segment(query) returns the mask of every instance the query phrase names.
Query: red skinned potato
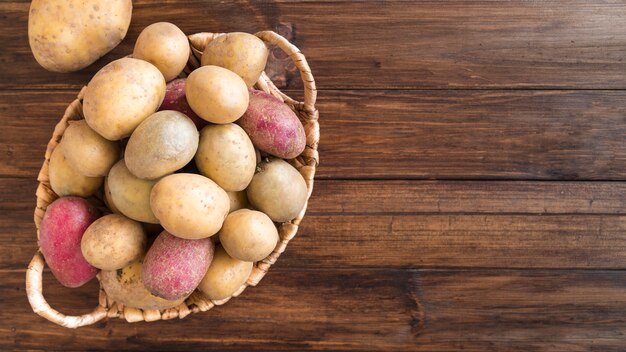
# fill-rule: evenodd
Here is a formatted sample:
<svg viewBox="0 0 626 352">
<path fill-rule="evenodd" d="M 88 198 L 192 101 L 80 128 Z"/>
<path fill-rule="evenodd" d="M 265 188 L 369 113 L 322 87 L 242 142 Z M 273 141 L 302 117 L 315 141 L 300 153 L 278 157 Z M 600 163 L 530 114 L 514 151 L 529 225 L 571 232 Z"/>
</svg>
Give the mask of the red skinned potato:
<svg viewBox="0 0 626 352">
<path fill-rule="evenodd" d="M 186 297 L 194 291 L 206 273 L 214 255 L 214 245 L 210 238 L 191 240 L 183 239 L 172 235 L 164 230 L 156 239 L 148 251 L 144 260 L 141 276 L 144 286 L 154 295 L 169 300 L 176 300 Z"/>
<path fill-rule="evenodd" d="M 99 270 L 87 262 L 81 252 L 81 241 L 85 231 L 100 215 L 99 211 L 84 199 L 77 197 L 62 197 L 50 204 L 47 208 L 42 220 L 39 231 L 39 245 L 46 261 L 53 274 L 62 285 L 73 288 L 82 286 L 96 276 Z"/>
<path fill-rule="evenodd" d="M 159 111 L 164 110 L 172 110 L 181 112 L 188 116 L 193 121 L 197 128 L 199 130 L 208 124 L 208 122 L 199 117 L 191 108 L 186 98 L 185 92 L 186 78 L 180 78 L 169 82 L 166 86 L 166 91 L 164 100 L 159 109 Z"/>
<path fill-rule="evenodd" d="M 260 150 L 284 159 L 291 159 L 296 157 L 304 151 L 306 144 L 306 137 L 304 129 L 301 123 L 296 115 L 287 105 L 271 95 L 262 91 L 254 90 L 250 90 L 250 98 L 248 107 L 245 113 L 237 122 L 247 133 L 255 146 Z"/>
</svg>

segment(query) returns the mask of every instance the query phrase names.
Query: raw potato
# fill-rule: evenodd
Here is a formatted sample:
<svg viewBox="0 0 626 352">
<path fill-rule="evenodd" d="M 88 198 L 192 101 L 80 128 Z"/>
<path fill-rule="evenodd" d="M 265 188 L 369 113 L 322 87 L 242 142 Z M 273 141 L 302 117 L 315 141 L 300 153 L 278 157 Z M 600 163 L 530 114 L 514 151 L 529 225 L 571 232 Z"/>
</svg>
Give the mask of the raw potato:
<svg viewBox="0 0 626 352">
<path fill-rule="evenodd" d="M 271 219 L 265 214 L 261 212 L 247 209 L 240 209 L 228 215 L 219 234 L 220 238 L 220 242 L 228 254 L 233 257 L 243 261 L 253 262 L 261 260 L 267 257 L 275 248 L 279 239 L 277 230 Z"/>
<path fill-rule="evenodd" d="M 203 176 L 194 174 L 181 173 L 167 176 L 160 180 L 152 189 L 150 201 L 152 210 L 164 228 L 173 235 L 187 239 L 199 239 L 212 236 L 219 231 L 228 213 L 230 203 L 227 193 L 211 180 Z"/>
<path fill-rule="evenodd" d="M 141 276 L 143 284 L 153 294 L 168 300 L 178 300 L 190 295 L 198 285 L 204 276 L 212 260 L 214 252 L 214 245 L 209 238 L 190 240 L 179 238 L 163 231 L 156 239 L 148 251 L 144 260 Z"/>
<path fill-rule="evenodd" d="M 85 90 L 83 102 L 83 114 L 88 125 L 105 138 L 111 140 L 117 140 L 129 136 L 140 123 L 157 110 L 164 98 L 166 85 L 163 76 L 155 66 L 145 61 L 132 58 L 122 58 L 109 63 L 96 73 L 87 86 Z"/>
<path fill-rule="evenodd" d="M 166 110 L 155 113 L 148 118 L 134 131 L 129 140 L 125 152 L 125 162 L 131 173 L 140 178 L 147 179 L 155 179 L 171 173 L 183 167 L 192 160 L 198 147 L 199 134 L 193 122 L 185 115 L 176 111 Z"/>
<path fill-rule="evenodd" d="M 230 206 L 229 213 L 232 213 L 234 211 L 244 208 L 248 207 L 249 205 L 247 197 L 246 192 L 244 189 L 243 191 L 233 192 L 227 192 L 230 202 Z"/>
<path fill-rule="evenodd" d="M 249 106 L 245 113 L 238 122 L 238 123 L 247 133 L 255 146 L 262 151 L 281 158 L 288 159 L 295 158 L 303 152 L 306 146 L 306 136 L 304 128 L 295 113 L 284 103 L 275 97 L 262 91 L 255 90 L 251 90 Z"/>
<path fill-rule="evenodd" d="M 67 287 L 77 287 L 81 286 L 95 277 L 99 270 L 87 262 L 81 252 L 81 240 L 86 229 L 100 216 L 100 212 L 83 198 L 75 197 L 63 197 L 54 201 L 47 207 L 39 228 L 39 245 L 46 262 L 56 279 L 63 285 Z"/>
<path fill-rule="evenodd" d="M 220 36 L 208 43 L 202 55 L 201 62 L 202 66 L 209 65 L 213 65 L 223 67 L 238 74 L 244 81 L 248 87 L 253 86 L 258 80 L 266 65 L 269 53 L 268 48 L 262 40 L 251 34 L 239 32 L 233 32 Z"/>
<path fill-rule="evenodd" d="M 245 131 L 237 125 L 233 124 L 227 124 L 223 125 L 212 125 L 204 127 L 201 132 L 198 150 L 195 157 L 195 161 L 200 173 L 210 178 L 226 191 L 240 191 L 245 189 L 250 182 L 256 169 L 256 159 L 255 150 L 253 145 Z"/>
<path fill-rule="evenodd" d="M 66 129 L 63 136 L 63 151 L 66 158 L 72 168 L 83 175 L 93 177 L 102 176 L 106 176 L 111 168 L 119 158 L 120 154 L 120 149 L 118 143 L 107 140 L 91 129 L 83 119 L 77 121 L 71 121 L 69 125 Z"/>
<path fill-rule="evenodd" d="M 188 76 L 185 89 L 187 100 L 192 109 L 202 118 L 207 121 L 220 124 L 230 123 L 240 118 L 247 109 L 249 101 L 249 95 L 247 87 L 244 81 L 236 74 L 226 69 L 216 66 L 204 66 L 195 70 Z"/>
<path fill-rule="evenodd" d="M 47 70 L 58 72 L 70 72 L 79 70 L 90 65 L 118 45 L 126 35 L 130 23 L 132 11 L 132 0 L 92 0 L 88 1 L 80 0 L 32 0 L 29 14 L 28 33 L 30 46 L 36 61 Z"/>
<path fill-rule="evenodd" d="M 307 200 L 308 192 L 305 181 L 299 172 L 291 165 L 281 159 L 274 159 L 267 162 L 265 161 L 257 165 L 260 171 L 256 173 L 247 190 L 247 195 L 249 200 L 253 207 L 267 214 L 273 221 L 280 222 L 286 222 L 295 218 L 303 208 Z"/>
<path fill-rule="evenodd" d="M 253 263 L 243 261 L 230 257 L 222 247 L 218 246 L 215 251 L 215 254 L 206 274 L 197 288 L 206 295 L 209 299 L 216 300 L 221 300 L 231 296 L 235 292 L 244 284 L 250 275 L 253 267 Z"/>
<path fill-rule="evenodd" d="M 174 24 L 167 22 L 159 22 L 150 25 L 143 29 L 137 39 L 132 56 L 149 62 L 156 66 L 162 73 L 167 82 L 175 78 L 181 73 L 185 66 L 189 57 L 190 52 L 190 48 L 188 40 L 184 33 Z"/>
<path fill-rule="evenodd" d="M 90 177 L 82 175 L 72 168 L 64 156 L 63 152 L 62 141 L 53 151 L 50 158 L 48 171 L 49 175 L 50 186 L 55 193 L 60 196 L 64 196 L 73 195 L 83 197 L 89 197 L 99 189 L 103 182 L 103 177 Z"/>
<path fill-rule="evenodd" d="M 159 109 L 159 111 L 166 110 L 174 110 L 185 114 L 193 121 L 199 131 L 200 130 L 209 123 L 201 118 L 192 110 L 187 101 L 185 93 L 186 82 L 186 78 L 180 78 L 167 83 L 166 88 L 166 92 L 164 100 Z"/>
<path fill-rule="evenodd" d="M 146 180 L 138 178 L 131 173 L 126 166 L 123 158 L 116 164 L 112 168 L 106 181 L 106 185 L 110 193 L 111 201 L 120 213 L 134 220 L 156 224 L 159 222 L 153 213 L 150 206 L 150 194 L 153 186 L 159 180 Z"/>
<path fill-rule="evenodd" d="M 168 300 L 152 295 L 145 287 L 141 279 L 141 275 L 143 263 L 143 258 L 142 258 L 121 269 L 108 271 L 101 271 L 100 276 L 100 281 L 106 293 L 108 298 L 125 306 L 141 309 L 152 309 L 161 310 L 175 307 L 183 303 L 185 297 L 175 300 Z"/>
<path fill-rule="evenodd" d="M 90 225 L 85 232 L 81 242 L 81 250 L 86 260 L 92 265 L 103 270 L 115 270 L 123 268 L 139 258 L 144 254 L 147 242 L 147 237 L 141 225 L 137 222 L 118 214 L 111 214 L 101 217 Z"/>
</svg>

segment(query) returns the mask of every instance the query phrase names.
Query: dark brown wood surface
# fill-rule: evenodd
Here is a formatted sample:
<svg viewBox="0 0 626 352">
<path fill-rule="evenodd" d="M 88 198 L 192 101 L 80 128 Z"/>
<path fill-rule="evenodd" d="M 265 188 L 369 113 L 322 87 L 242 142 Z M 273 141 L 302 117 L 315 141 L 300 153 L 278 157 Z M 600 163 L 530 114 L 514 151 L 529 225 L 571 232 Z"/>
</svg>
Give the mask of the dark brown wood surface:
<svg viewBox="0 0 626 352">
<path fill-rule="evenodd" d="M 70 75 L 46 72 L 32 59 L 27 38 L 28 1 L 2 1 L 0 7 L 0 185 L 0 350 L 174 350 L 547 351 L 625 351 L 626 342 L 626 4 L 622 1 L 158 1 L 136 0 L 129 35 L 119 47 L 87 69 Z M 32 313 L 24 292 L 24 271 L 37 246 L 33 218 L 36 178 L 53 126 L 84 84 L 103 64 L 129 53 L 141 28 L 156 21 L 173 21 L 186 32 L 277 30 L 288 35 L 307 57 L 318 84 L 321 134 L 321 163 L 307 214 L 296 238 L 262 282 L 222 307 L 174 321 L 129 324 L 119 319 L 76 330 L 61 328 Z M 62 288 L 46 271 L 43 290 L 53 307 L 69 314 L 83 314 L 97 303 L 97 282 L 78 289 Z M 291 66 L 275 78 L 290 96 L 301 97 L 301 85 Z"/>
</svg>

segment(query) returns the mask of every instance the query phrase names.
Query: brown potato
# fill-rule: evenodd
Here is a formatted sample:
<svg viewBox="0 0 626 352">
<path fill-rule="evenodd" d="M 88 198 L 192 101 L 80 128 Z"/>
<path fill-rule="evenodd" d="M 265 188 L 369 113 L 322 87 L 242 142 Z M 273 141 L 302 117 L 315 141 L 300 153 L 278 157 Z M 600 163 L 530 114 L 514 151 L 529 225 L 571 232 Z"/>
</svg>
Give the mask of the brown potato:
<svg viewBox="0 0 626 352">
<path fill-rule="evenodd" d="M 263 259 L 269 255 L 275 248 L 279 239 L 278 232 L 272 220 L 265 214 L 261 212 L 247 209 L 240 209 L 228 215 L 219 234 L 220 238 L 220 242 L 228 254 L 233 257 L 243 261 L 255 262 Z"/>
<path fill-rule="evenodd" d="M 144 222 L 156 224 L 159 222 L 153 213 L 150 206 L 150 195 L 152 188 L 159 180 L 146 180 L 138 178 L 131 173 L 126 166 L 123 158 L 113 166 L 107 178 L 106 185 L 110 193 L 111 202 L 120 213 L 134 220 Z"/>
<path fill-rule="evenodd" d="M 73 195 L 83 197 L 88 197 L 92 195 L 99 189 L 103 182 L 103 177 L 90 177 L 82 175 L 72 168 L 66 159 L 63 152 L 62 141 L 53 151 L 51 155 L 48 169 L 50 185 L 53 191 L 60 196 L 64 196 Z"/>
<path fill-rule="evenodd" d="M 213 259 L 204 277 L 197 288 L 206 295 L 210 300 L 221 300 L 231 296 L 235 292 L 246 282 L 253 268 L 253 263 L 239 260 L 231 257 L 221 246 L 217 246 L 215 252 Z"/>
<path fill-rule="evenodd" d="M 229 212 L 230 213 L 237 210 L 248 207 L 249 205 L 245 189 L 241 191 L 233 192 L 232 191 L 228 192 L 227 193 L 230 201 L 230 205 Z"/>
<path fill-rule="evenodd" d="M 188 40 L 184 33 L 174 24 L 166 22 L 158 22 L 150 25 L 143 29 L 137 39 L 133 53 L 134 58 L 141 59 L 150 62 L 160 70 L 166 81 L 172 80 L 180 74 L 186 65 L 190 52 L 190 48 Z"/>
<path fill-rule="evenodd" d="M 64 133 L 63 138 L 63 151 L 66 158 L 72 168 L 83 175 L 91 177 L 106 176 L 111 168 L 120 157 L 120 148 L 117 142 L 110 141 L 104 138 L 90 128 L 84 119 L 77 121 L 71 121 Z"/>
<path fill-rule="evenodd" d="M 164 110 L 153 114 L 138 126 L 129 139 L 125 152 L 125 163 L 132 174 L 143 179 L 155 179 L 174 172 L 184 166 L 192 160 L 198 147 L 199 134 L 193 122 L 185 115 L 179 112 L 170 110 Z"/>
</svg>

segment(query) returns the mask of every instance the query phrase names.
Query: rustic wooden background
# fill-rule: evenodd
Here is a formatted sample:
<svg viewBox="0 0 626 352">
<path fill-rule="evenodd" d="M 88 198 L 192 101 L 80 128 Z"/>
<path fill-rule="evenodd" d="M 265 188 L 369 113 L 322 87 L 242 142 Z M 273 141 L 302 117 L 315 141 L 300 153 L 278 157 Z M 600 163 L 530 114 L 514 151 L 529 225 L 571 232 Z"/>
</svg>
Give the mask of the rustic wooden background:
<svg viewBox="0 0 626 352">
<path fill-rule="evenodd" d="M 71 74 L 55 74 L 42 70 L 31 57 L 27 37 L 28 0 L 0 2 L 0 204 L 0 349 L 119 350 L 240 350 L 583 351 L 626 351 L 626 2 L 618 1 L 157 1 L 136 0 L 131 28 L 124 43 L 87 70 Z M 321 163 L 310 207 L 298 236 L 261 284 L 224 306 L 177 321 L 129 324 L 117 319 L 74 331 L 58 327 L 31 313 L 24 291 L 24 270 L 36 248 L 33 214 L 37 175 L 52 128 L 82 86 L 104 63 L 129 53 L 140 30 L 155 21 L 171 21 L 187 32 L 281 30 L 306 53 L 318 83 L 321 132 Z M 96 282 L 75 290 L 61 288 L 47 272 L 43 289 L 53 306 L 68 314 L 84 313 L 96 303 Z M 289 69 L 275 76 L 290 95 L 301 96 L 301 84 Z"/>
</svg>

